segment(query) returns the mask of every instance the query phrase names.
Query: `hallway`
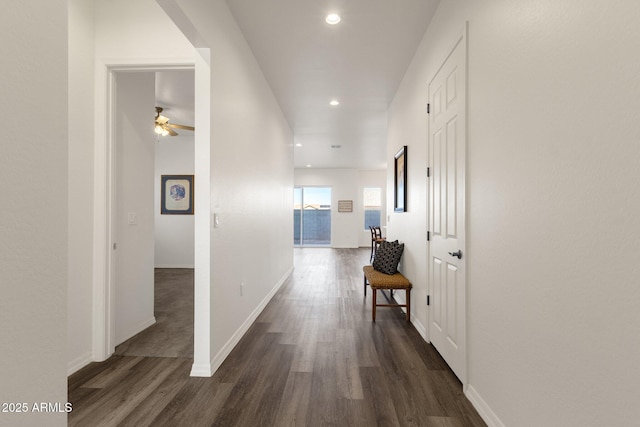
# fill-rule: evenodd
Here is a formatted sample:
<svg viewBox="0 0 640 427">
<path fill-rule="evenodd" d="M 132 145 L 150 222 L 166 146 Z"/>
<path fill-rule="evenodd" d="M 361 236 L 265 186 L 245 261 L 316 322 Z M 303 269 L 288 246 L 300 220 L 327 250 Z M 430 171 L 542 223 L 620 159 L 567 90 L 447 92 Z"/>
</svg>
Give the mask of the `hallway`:
<svg viewBox="0 0 640 427">
<path fill-rule="evenodd" d="M 385 425 L 402 426 L 481 426 L 485 425 L 462 392 L 461 385 L 434 349 L 423 340 L 398 309 L 379 309 L 376 324 L 371 323 L 370 293 L 365 301 L 362 291 L 362 266 L 368 262 L 369 249 L 342 249 L 304 248 L 295 250 L 295 271 L 212 378 L 189 378 L 191 358 L 156 358 L 137 356 L 114 356 L 102 363 L 93 363 L 69 378 L 69 400 L 73 405 L 73 412 L 69 414 L 69 426 L 147 425 L 186 426 L 255 426 L 314 425 L 359 426 Z"/>
</svg>

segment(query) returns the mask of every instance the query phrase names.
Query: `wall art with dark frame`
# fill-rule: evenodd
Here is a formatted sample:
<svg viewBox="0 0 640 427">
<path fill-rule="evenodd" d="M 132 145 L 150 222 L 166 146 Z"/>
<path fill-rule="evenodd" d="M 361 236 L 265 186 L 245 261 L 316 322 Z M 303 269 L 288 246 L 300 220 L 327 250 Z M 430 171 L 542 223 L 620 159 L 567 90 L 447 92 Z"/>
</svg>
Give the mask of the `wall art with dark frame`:
<svg viewBox="0 0 640 427">
<path fill-rule="evenodd" d="M 403 146 L 395 155 L 394 178 L 394 212 L 406 212 L 407 210 L 407 146 Z"/>
<path fill-rule="evenodd" d="M 194 175 L 161 175 L 161 214 L 168 215 L 194 215 Z"/>
</svg>

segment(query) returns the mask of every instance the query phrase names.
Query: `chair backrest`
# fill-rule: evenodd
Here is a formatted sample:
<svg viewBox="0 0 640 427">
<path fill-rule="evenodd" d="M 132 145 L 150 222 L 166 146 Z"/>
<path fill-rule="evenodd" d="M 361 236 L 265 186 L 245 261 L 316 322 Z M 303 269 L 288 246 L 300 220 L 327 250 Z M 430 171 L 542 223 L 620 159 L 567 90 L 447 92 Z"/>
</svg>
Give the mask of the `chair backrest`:
<svg viewBox="0 0 640 427">
<path fill-rule="evenodd" d="M 381 229 L 378 225 L 377 227 L 371 227 L 372 229 L 373 234 L 373 238 L 377 239 L 381 239 L 382 238 L 382 234 Z"/>
<path fill-rule="evenodd" d="M 373 240 L 375 240 L 376 236 L 375 232 L 374 227 L 370 226 L 369 227 L 371 234 L 372 241 Z"/>
</svg>

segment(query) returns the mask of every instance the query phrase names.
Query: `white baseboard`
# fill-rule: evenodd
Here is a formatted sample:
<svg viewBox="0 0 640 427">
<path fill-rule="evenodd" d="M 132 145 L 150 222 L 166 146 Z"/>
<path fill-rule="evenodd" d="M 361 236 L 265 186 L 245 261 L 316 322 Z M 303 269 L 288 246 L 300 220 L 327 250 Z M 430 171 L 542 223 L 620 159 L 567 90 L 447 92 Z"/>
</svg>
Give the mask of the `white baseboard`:
<svg viewBox="0 0 640 427">
<path fill-rule="evenodd" d="M 191 370 L 190 375 L 192 377 L 211 377 L 214 373 L 215 372 L 211 370 L 212 366 L 211 363 L 200 364 L 196 364 L 194 363 Z"/>
<path fill-rule="evenodd" d="M 427 334 L 425 326 L 414 316 L 412 316 L 412 320 L 411 318 L 412 323 L 423 339 L 424 341 L 429 342 L 427 338 Z"/>
<path fill-rule="evenodd" d="M 86 366 L 93 361 L 92 357 L 92 353 L 90 351 L 73 360 L 68 363 L 67 376 L 69 376 L 78 371 L 82 368 Z"/>
<path fill-rule="evenodd" d="M 415 328 L 426 342 L 430 342 L 427 339 L 427 335 L 425 326 L 420 322 L 413 313 L 411 316 L 411 322 Z M 402 304 L 406 304 L 406 295 L 404 292 L 400 292 L 397 289 L 394 294 L 394 298 L 398 303 Z M 401 310 L 406 314 L 406 308 L 401 306 Z"/>
<path fill-rule="evenodd" d="M 484 400 L 471 385 L 466 386 L 465 394 L 466 396 L 480 415 L 482 419 L 486 422 L 489 427 L 505 427 L 505 426 Z"/>
<path fill-rule="evenodd" d="M 194 265 L 193 264 L 187 265 L 189 264 L 162 264 L 160 265 L 155 265 L 156 270 L 157 269 L 194 269 Z"/>
<path fill-rule="evenodd" d="M 192 365 L 191 376 L 198 377 L 211 377 L 218 369 L 231 352 L 258 317 L 276 293 L 294 271 L 292 266 L 281 279 L 276 284 L 244 322 L 240 327 L 225 344 L 222 348 L 213 358 L 208 364 Z"/>
</svg>

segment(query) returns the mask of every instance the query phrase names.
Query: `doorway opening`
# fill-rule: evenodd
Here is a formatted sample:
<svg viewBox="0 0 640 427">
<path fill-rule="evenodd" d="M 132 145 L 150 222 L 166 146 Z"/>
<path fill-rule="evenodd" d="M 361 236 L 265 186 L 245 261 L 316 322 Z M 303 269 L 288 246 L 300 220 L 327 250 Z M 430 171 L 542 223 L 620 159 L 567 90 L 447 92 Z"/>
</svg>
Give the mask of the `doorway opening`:
<svg viewBox="0 0 640 427">
<path fill-rule="evenodd" d="M 294 187 L 294 204 L 293 208 L 294 220 L 294 246 L 331 246 L 331 187 Z"/>
<path fill-rule="evenodd" d="M 127 218 L 128 222 L 116 222 L 115 283 L 115 354 L 126 356 L 166 357 L 193 357 L 194 327 L 194 221 L 193 209 L 185 211 L 162 209 L 164 176 L 190 178 L 190 183 L 180 200 L 192 204 L 195 163 L 195 134 L 192 126 L 195 120 L 195 71 L 179 69 L 142 72 L 116 72 L 115 108 L 116 150 L 115 172 L 116 178 L 116 194 L 126 197 L 116 197 L 114 215 L 119 218 Z M 151 113 L 159 108 L 170 127 L 174 123 L 184 123 L 170 132 L 154 132 Z M 172 180 L 173 188 L 183 188 L 181 180 Z M 137 152 L 133 151 L 133 146 L 140 146 Z M 133 233 L 135 240 L 127 239 Z M 139 184 L 132 186 L 133 180 Z"/>
<path fill-rule="evenodd" d="M 195 101 L 193 109 L 198 110 L 194 124 L 202 129 L 195 138 L 195 158 L 194 179 L 209 175 L 209 156 L 202 151 L 208 152 L 209 128 L 202 125 L 208 113 L 209 95 L 207 91 L 198 91 L 210 78 L 209 66 L 197 57 L 194 63 L 119 65 L 105 65 L 104 72 L 105 89 L 96 101 L 103 123 L 98 122 L 97 127 L 104 126 L 106 132 L 97 134 L 95 150 L 104 156 L 96 156 L 95 207 L 96 214 L 94 228 L 97 232 L 94 247 L 95 272 L 93 318 L 94 325 L 93 356 L 94 361 L 105 360 L 115 352 L 115 347 L 155 323 L 154 310 L 154 211 L 159 208 L 154 200 L 154 154 L 157 137 L 154 131 L 154 123 L 156 100 L 154 75 L 162 71 L 183 70 L 195 75 Z M 206 258 L 197 242 L 194 246 L 194 272 L 193 287 L 196 295 L 208 286 L 209 278 L 207 265 L 201 261 Z M 207 218 L 206 209 L 195 209 L 195 238 L 207 235 L 204 226 L 209 223 L 197 218 Z M 207 370 L 201 360 L 210 361 L 209 353 L 196 348 L 192 353 L 199 372 Z M 208 194 L 210 188 L 204 178 L 194 192 Z M 199 310 L 208 310 L 208 301 L 201 302 L 194 297 L 196 315 Z M 206 351 L 209 346 L 209 336 L 202 336 L 198 341 L 193 333 L 192 338 L 195 343 L 201 342 Z M 135 286 L 120 286 L 121 278 L 131 281 Z M 194 200 L 206 199 L 195 195 Z"/>
</svg>

